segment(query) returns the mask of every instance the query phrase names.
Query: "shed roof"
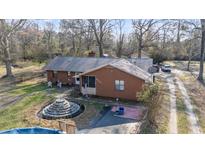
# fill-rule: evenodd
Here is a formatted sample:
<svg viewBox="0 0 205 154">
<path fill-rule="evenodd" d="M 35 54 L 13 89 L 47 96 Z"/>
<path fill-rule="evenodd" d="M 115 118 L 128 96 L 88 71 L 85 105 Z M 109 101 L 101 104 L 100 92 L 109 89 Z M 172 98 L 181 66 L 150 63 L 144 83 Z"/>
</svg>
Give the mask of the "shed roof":
<svg viewBox="0 0 205 154">
<path fill-rule="evenodd" d="M 111 63 L 119 61 L 121 59 L 107 58 L 103 58 L 85 57 L 56 57 L 43 69 L 46 70 L 62 71 L 75 72 L 85 72 L 92 69 L 105 65 Z"/>
</svg>

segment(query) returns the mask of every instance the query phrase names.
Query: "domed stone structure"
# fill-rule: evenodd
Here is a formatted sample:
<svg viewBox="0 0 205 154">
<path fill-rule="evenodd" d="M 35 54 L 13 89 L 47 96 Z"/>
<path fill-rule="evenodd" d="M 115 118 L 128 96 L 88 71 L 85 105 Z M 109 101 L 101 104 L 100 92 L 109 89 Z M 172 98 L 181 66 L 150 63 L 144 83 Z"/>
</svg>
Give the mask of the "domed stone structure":
<svg viewBox="0 0 205 154">
<path fill-rule="evenodd" d="M 49 119 L 67 118 L 71 118 L 76 116 L 80 114 L 84 109 L 84 105 L 83 107 L 76 103 L 65 100 L 67 99 L 61 98 L 57 98 L 55 102 L 45 107 L 42 111 L 42 118 Z"/>
</svg>

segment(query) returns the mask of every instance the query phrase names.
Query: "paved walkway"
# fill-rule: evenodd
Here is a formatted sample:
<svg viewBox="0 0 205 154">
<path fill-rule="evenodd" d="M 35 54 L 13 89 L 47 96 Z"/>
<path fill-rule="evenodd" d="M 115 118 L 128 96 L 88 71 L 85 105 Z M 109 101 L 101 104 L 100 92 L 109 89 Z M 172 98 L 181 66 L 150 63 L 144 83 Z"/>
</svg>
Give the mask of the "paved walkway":
<svg viewBox="0 0 205 154">
<path fill-rule="evenodd" d="M 174 83 L 173 78 L 174 77 L 170 76 L 166 78 L 170 93 L 170 113 L 169 128 L 169 133 L 176 134 L 178 132 L 177 127 L 177 117 L 176 104 L 176 100 L 175 87 Z"/>
<path fill-rule="evenodd" d="M 177 83 L 182 95 L 184 102 L 184 103 L 186 107 L 186 111 L 190 125 L 190 128 L 192 132 L 190 133 L 201 133 L 199 124 L 198 123 L 198 119 L 196 115 L 195 115 L 193 111 L 193 107 L 191 103 L 191 101 L 189 95 L 188 95 L 185 87 L 184 86 L 183 82 L 177 77 L 176 78 L 177 82 L 175 83 Z"/>
</svg>

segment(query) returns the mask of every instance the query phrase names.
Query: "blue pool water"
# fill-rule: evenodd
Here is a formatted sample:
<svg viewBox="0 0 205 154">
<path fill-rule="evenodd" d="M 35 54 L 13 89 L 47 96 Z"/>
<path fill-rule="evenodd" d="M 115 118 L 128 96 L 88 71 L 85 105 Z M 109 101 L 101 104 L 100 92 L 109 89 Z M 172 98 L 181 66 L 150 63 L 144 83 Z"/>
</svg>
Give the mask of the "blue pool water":
<svg viewBox="0 0 205 154">
<path fill-rule="evenodd" d="M 2 131 L 0 131 L 0 134 L 63 134 L 63 132 L 59 130 L 55 129 L 44 128 L 40 127 L 32 127 L 30 128 L 18 128 Z"/>
</svg>

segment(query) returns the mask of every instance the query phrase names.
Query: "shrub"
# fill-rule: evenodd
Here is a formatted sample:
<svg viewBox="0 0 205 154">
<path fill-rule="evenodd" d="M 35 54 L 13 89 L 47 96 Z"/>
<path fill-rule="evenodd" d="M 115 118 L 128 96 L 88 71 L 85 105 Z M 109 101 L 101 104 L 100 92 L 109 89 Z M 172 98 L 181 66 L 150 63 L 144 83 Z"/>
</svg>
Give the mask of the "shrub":
<svg viewBox="0 0 205 154">
<path fill-rule="evenodd" d="M 147 103 L 151 103 L 154 97 L 158 92 L 158 88 L 159 89 L 157 84 L 150 84 L 152 85 L 148 84 L 150 85 L 145 85 L 143 89 L 140 93 L 137 94 L 137 97 L 140 102 Z"/>
</svg>

